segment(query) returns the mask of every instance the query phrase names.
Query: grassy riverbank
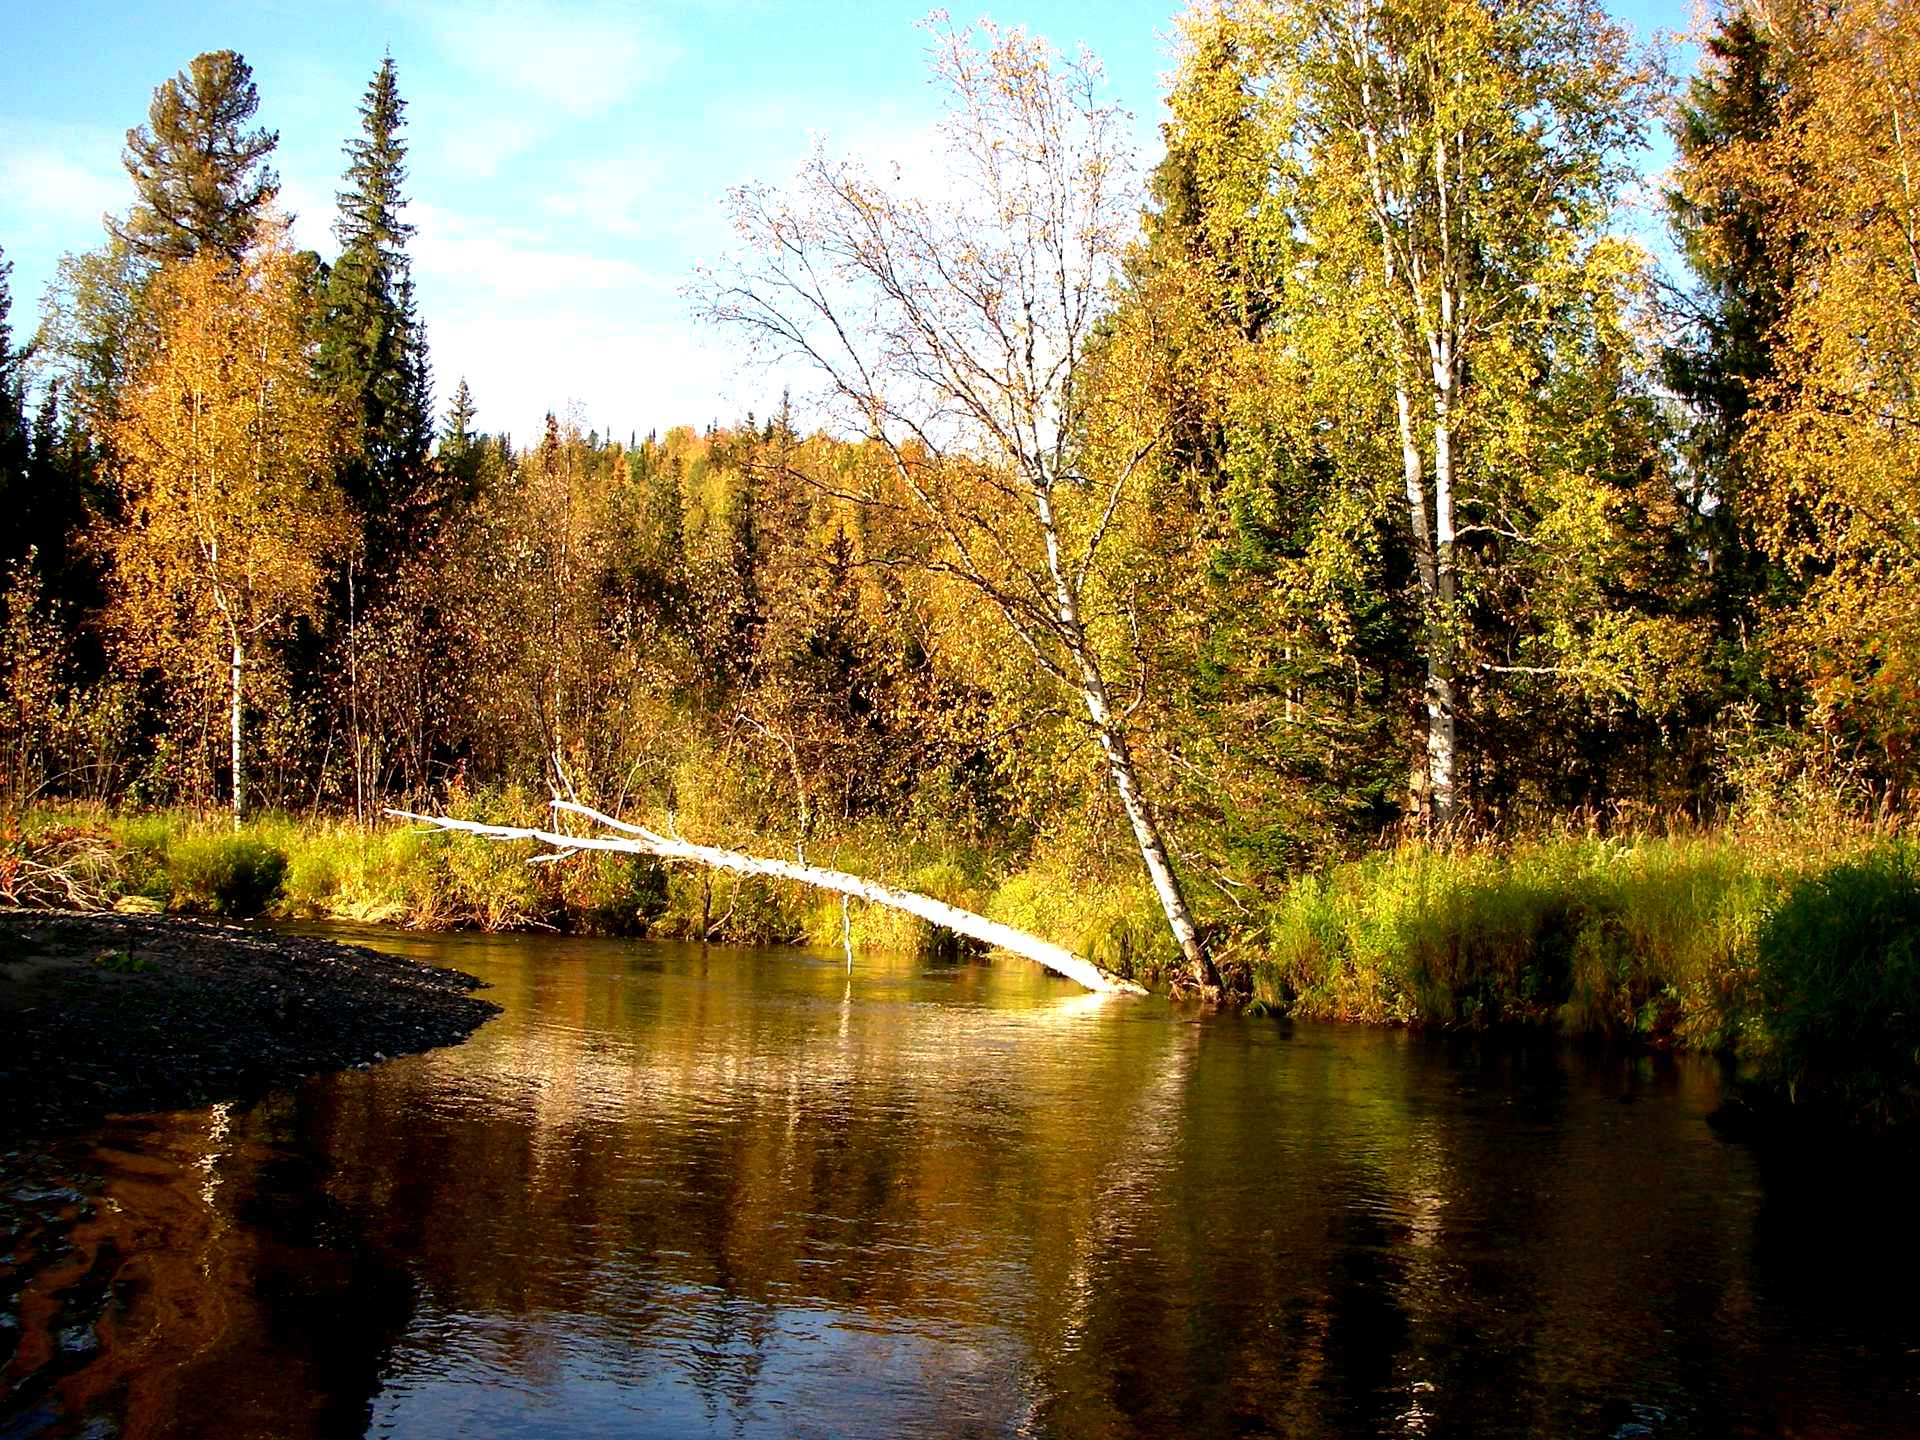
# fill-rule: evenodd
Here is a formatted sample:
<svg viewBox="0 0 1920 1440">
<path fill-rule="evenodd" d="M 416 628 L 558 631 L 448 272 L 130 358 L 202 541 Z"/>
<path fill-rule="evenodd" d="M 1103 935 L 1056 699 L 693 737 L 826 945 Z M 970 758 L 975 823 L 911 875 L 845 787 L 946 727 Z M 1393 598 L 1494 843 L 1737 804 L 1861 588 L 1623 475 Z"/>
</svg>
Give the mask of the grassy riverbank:
<svg viewBox="0 0 1920 1440">
<path fill-rule="evenodd" d="M 0 847 L 59 847 L 101 904 L 203 916 L 328 919 L 428 929 L 554 930 L 840 946 L 845 924 L 858 947 L 932 951 L 944 940 L 921 921 L 880 907 L 855 903 L 843 918 L 839 898 L 804 888 L 665 867 L 640 857 L 587 853 L 560 865 L 528 865 L 538 846 L 483 843 L 394 824 L 367 826 L 327 817 L 255 816 L 236 831 L 225 815 L 180 810 L 125 814 L 93 808 L 32 811 Z M 1011 874 L 977 849 L 875 826 L 808 850 L 808 861 L 901 885 L 1042 934 L 1115 970 L 1148 972 L 1170 955 L 1150 893 L 1130 877 L 1088 873 L 1063 860 L 1043 860 Z M 463 817 L 524 824 L 541 818 L 538 810 L 511 793 L 461 807 Z M 779 838 L 735 837 L 729 842 L 765 854 L 790 853 Z"/>
<path fill-rule="evenodd" d="M 1816 833 L 1758 829 L 1622 839 L 1567 835 L 1451 849 L 1406 844 L 1303 875 L 1217 925 L 1216 952 L 1266 1009 L 1293 1017 L 1462 1029 L 1544 1028 L 1573 1038 L 1736 1055 L 1772 1093 L 1819 1098 L 1880 1119 L 1920 1113 L 1920 860 L 1914 842 L 1861 827 L 1825 826 Z M 339 919 L 427 928 L 552 929 L 838 946 L 843 920 L 838 898 L 791 887 L 665 868 L 638 857 L 583 855 L 563 865 L 527 865 L 532 850 L 336 820 L 261 816 L 235 832 L 223 817 L 180 813 L 38 813 L 8 843 L 18 849 L 62 836 L 82 853 L 106 903 L 200 915 Z M 1058 856 L 998 867 L 976 850 L 877 830 L 810 851 L 808 859 L 919 890 L 1051 938 L 1113 969 L 1151 979 L 1168 956 L 1150 895 L 1128 875 L 1084 872 Z M 855 946 L 930 950 L 940 939 L 913 918 L 856 903 L 846 916 Z M 516 808 L 510 796 L 487 807 L 492 819 Z"/>
<path fill-rule="evenodd" d="M 1739 1060 L 1756 1099 L 1795 1102 L 1877 1122 L 1920 1118 L 1920 849 L 1910 839 L 1848 828 L 1812 836 L 1724 832 L 1626 840 L 1564 837 L 1452 851 L 1408 845 L 1293 880 L 1245 935 L 1257 1000 L 1300 1017 L 1462 1028 L 1543 1027 L 1573 1037 L 1724 1054 Z"/>
</svg>

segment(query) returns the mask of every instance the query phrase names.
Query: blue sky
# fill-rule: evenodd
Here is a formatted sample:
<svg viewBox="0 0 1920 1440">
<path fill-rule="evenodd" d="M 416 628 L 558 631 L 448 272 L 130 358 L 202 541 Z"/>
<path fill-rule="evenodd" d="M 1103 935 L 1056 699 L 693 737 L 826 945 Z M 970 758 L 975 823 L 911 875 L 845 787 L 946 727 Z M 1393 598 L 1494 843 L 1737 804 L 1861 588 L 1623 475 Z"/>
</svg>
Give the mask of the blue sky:
<svg viewBox="0 0 1920 1440">
<path fill-rule="evenodd" d="M 837 149 L 906 160 L 928 146 L 939 100 L 925 82 L 920 5 L 754 0 L 549 0 L 472 4 L 425 0 L 324 4 L 265 1 L 159 6 L 80 0 L 0 0 L 0 245 L 12 261 L 15 334 L 28 332 L 59 254 L 99 244 L 102 212 L 125 210 L 132 192 L 119 160 L 125 129 L 144 120 L 152 89 L 203 49 L 236 48 L 250 61 L 261 96 L 260 122 L 281 132 L 277 161 L 298 241 L 331 256 L 333 197 L 361 94 L 384 53 L 392 52 L 408 107 L 415 273 L 443 396 L 463 374 L 474 388 L 483 426 L 530 438 L 549 407 L 612 435 L 765 411 L 774 380 L 735 368 L 721 345 L 690 321 L 681 291 L 694 264 L 727 243 L 721 199 L 730 184 L 785 179 L 819 133 Z M 1084 41 L 1104 59 L 1113 96 L 1135 114 L 1144 164 L 1152 161 L 1174 0 L 1013 0 L 990 11 L 1002 23 L 1023 23 L 1065 47 Z M 1616 0 L 1615 9 L 1644 35 L 1689 22 L 1688 0 Z"/>
</svg>

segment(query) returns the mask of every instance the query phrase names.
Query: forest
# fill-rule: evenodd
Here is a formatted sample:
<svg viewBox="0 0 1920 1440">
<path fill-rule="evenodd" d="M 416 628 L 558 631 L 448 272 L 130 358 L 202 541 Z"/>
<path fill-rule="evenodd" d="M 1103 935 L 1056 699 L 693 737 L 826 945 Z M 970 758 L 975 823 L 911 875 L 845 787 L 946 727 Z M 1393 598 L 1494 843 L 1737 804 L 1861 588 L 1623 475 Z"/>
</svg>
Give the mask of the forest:
<svg viewBox="0 0 1920 1440">
<path fill-rule="evenodd" d="M 1042 935 L 1117 974 L 1307 1016 L 1472 1026 L 1521 1023 L 1744 1054 L 1809 1087 L 1861 1052 L 1887 1061 L 1848 1101 L 1892 1113 L 1920 1106 L 1920 888 L 1912 845 L 1920 684 L 1920 10 L 1899 0 L 1722 0 L 1703 21 L 1690 77 L 1589 0 L 1216 0 L 1182 15 L 1158 163 L 1139 174 L 1095 63 L 1018 29 L 927 25 L 952 150 L 938 195 L 823 147 L 789 184 L 730 193 L 738 247 L 688 279 L 689 305 L 728 342 L 808 379 L 731 423 L 608 436 L 554 412 L 536 436 L 482 433 L 464 380 L 438 415 L 427 325 L 410 281 L 406 104 L 392 58 L 375 69 L 345 146 L 331 259 L 292 246 L 250 67 L 231 50 L 196 55 L 127 135 L 128 203 L 27 317 L 0 261 L 0 782 L 8 801 L 0 889 L 64 877 L 123 903 L 496 927 L 539 924 L 715 938 L 935 944 L 922 925 L 797 888 L 605 855 L 530 868 L 526 853 L 425 836 L 382 818 L 390 808 L 525 825 L 558 797 L 698 842 L 875 876 Z M 1649 183 L 1644 156 L 1663 126 L 1678 158 Z"/>
</svg>

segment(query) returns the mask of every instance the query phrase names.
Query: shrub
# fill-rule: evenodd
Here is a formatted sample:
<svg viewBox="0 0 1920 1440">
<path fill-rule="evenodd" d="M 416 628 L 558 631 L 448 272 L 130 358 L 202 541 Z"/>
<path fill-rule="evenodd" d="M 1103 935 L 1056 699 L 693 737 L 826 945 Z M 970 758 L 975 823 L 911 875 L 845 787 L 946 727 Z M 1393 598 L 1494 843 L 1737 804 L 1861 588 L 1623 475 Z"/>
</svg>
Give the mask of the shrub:
<svg viewBox="0 0 1920 1440">
<path fill-rule="evenodd" d="M 1803 847 L 1755 846 L 1731 835 L 1613 840 L 1566 835 L 1467 850 L 1408 845 L 1296 878 L 1268 904 L 1263 950 L 1255 962 L 1255 995 L 1269 1005 L 1303 1017 L 1482 1028 L 1506 1024 L 1551 1025 L 1571 1035 L 1648 1040 L 1713 1050 L 1730 1043 L 1742 1008 L 1758 919 L 1791 880 L 1819 861 Z"/>
<path fill-rule="evenodd" d="M 336 913 L 343 877 L 351 859 L 343 852 L 342 837 L 330 831 L 317 835 L 301 835 L 290 845 L 278 913 L 299 918 L 320 918 Z"/>
<path fill-rule="evenodd" d="M 260 914 L 278 895 L 287 869 L 286 855 L 256 836 L 244 833 L 232 835 L 207 834 L 176 837 L 168 847 L 167 857 L 172 909 L 233 917 Z"/>
<path fill-rule="evenodd" d="M 1851 1118 L 1886 1122 L 1920 1117 L 1920 879 L 1914 848 L 1896 843 L 1799 881 L 1766 917 L 1757 936 L 1755 986 L 1758 1009 L 1746 1031 L 1744 1049 L 1762 1083 L 1794 1102 L 1839 1109 Z"/>
<path fill-rule="evenodd" d="M 665 911 L 668 901 L 667 875 L 662 864 L 643 856 L 603 852 L 586 854 L 554 868 L 565 911 L 581 929 L 602 934 L 627 935 L 644 934 L 653 920 Z"/>
<path fill-rule="evenodd" d="M 104 909 L 112 903 L 118 880 L 118 852 L 109 840 L 85 828 L 65 827 L 24 834 L 16 816 L 0 818 L 0 906 L 28 908 Z"/>
<path fill-rule="evenodd" d="M 1151 888 L 1129 874 L 1076 874 L 1056 861 L 1042 859 L 1006 879 L 993 893 L 985 910 L 989 917 L 1050 940 L 1118 975 L 1152 984 L 1179 956 Z"/>
</svg>

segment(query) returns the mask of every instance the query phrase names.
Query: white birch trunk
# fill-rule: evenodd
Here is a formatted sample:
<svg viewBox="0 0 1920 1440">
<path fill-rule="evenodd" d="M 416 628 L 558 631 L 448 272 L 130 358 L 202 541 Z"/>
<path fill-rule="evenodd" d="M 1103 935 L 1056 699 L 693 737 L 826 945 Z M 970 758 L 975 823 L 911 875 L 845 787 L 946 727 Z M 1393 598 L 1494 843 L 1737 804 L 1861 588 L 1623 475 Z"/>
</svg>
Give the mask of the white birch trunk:
<svg viewBox="0 0 1920 1440">
<path fill-rule="evenodd" d="M 505 826 L 395 810 L 384 812 L 391 816 L 495 840 L 532 840 L 546 845 L 562 856 L 585 849 L 646 855 L 670 862 L 689 863 L 736 874 L 790 881 L 887 906 L 994 947 L 1018 954 L 1097 993 L 1144 995 L 1145 988 L 1112 974 L 1064 948 L 1001 923 L 919 893 L 899 889 L 845 872 L 697 844 L 621 822 L 587 807 L 567 802 L 555 802 L 556 809 L 581 815 L 620 834 L 583 836 L 530 827 Z"/>
<path fill-rule="evenodd" d="M 1429 515 L 1424 463 L 1414 423 L 1412 402 L 1405 379 L 1396 379 L 1396 411 L 1415 565 L 1422 591 L 1427 676 L 1424 694 L 1426 725 L 1424 750 L 1419 762 L 1423 770 L 1424 787 L 1417 787 L 1416 799 L 1427 812 L 1427 819 L 1441 826 L 1450 823 L 1453 815 L 1454 701 L 1452 674 L 1444 643 L 1453 586 L 1450 549 L 1452 530 L 1450 505 L 1434 507 L 1444 515 L 1447 544 L 1446 564 L 1435 542 L 1436 525 Z M 1436 493 L 1442 492 L 1439 458 L 1436 452 Z M 1445 492 L 1450 498 L 1451 462 L 1449 453 Z"/>
<path fill-rule="evenodd" d="M 232 642 L 230 661 L 230 765 L 232 821 L 236 831 L 241 827 L 243 808 L 242 720 L 244 654 L 240 642 L 236 639 Z"/>
<path fill-rule="evenodd" d="M 1381 155 L 1380 124 L 1374 86 L 1368 75 L 1372 38 L 1363 21 L 1351 54 L 1360 71 L 1361 117 L 1356 127 L 1366 153 L 1366 174 L 1380 246 L 1383 282 L 1389 291 L 1400 290 L 1410 305 L 1426 346 L 1433 383 L 1433 497 L 1429 514 L 1424 461 L 1414 423 L 1411 375 L 1421 368 L 1404 319 L 1393 318 L 1396 411 L 1415 562 L 1422 590 L 1427 675 L 1424 696 L 1426 716 L 1425 777 L 1427 821 L 1438 828 L 1450 828 L 1457 816 L 1456 770 L 1455 599 L 1451 390 L 1458 371 L 1459 308 L 1453 286 L 1451 201 L 1445 143 L 1436 148 L 1441 245 L 1437 257 L 1396 247 L 1395 218 L 1407 199 Z M 1438 321 L 1428 311 L 1423 293 L 1429 259 L 1437 265 L 1440 276 Z"/>
<path fill-rule="evenodd" d="M 1220 978 L 1201 940 L 1187 902 L 1171 864 L 1155 818 L 1138 783 L 1134 764 L 1123 733 L 1114 725 L 1104 688 L 1095 677 L 1082 694 L 1117 792 L 1132 829 L 1142 861 L 1192 980 L 1201 990 L 1217 997 L 1222 988 Z"/>
<path fill-rule="evenodd" d="M 1451 377 L 1441 365 L 1436 365 L 1434 434 L 1436 606 L 1434 620 L 1439 632 L 1429 640 L 1427 693 L 1428 725 L 1427 750 L 1434 825 L 1444 830 L 1452 827 L 1458 813 L 1456 788 L 1455 669 L 1456 583 L 1454 553 L 1455 531 L 1453 509 L 1454 476 L 1451 415 Z"/>
<path fill-rule="evenodd" d="M 1077 590 L 1062 564 L 1054 513 L 1046 484 L 1036 484 L 1033 491 L 1045 541 L 1048 568 L 1058 609 L 1058 629 L 1078 673 L 1081 698 L 1135 838 L 1145 869 L 1193 984 L 1209 999 L 1219 999 L 1223 990 L 1219 974 L 1203 944 L 1161 836 L 1159 826 L 1141 787 L 1122 724 L 1113 714 L 1103 675 L 1087 641 L 1079 610 Z"/>
</svg>

